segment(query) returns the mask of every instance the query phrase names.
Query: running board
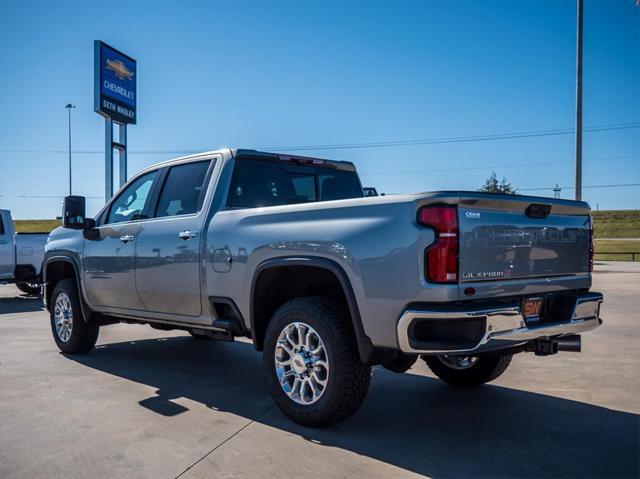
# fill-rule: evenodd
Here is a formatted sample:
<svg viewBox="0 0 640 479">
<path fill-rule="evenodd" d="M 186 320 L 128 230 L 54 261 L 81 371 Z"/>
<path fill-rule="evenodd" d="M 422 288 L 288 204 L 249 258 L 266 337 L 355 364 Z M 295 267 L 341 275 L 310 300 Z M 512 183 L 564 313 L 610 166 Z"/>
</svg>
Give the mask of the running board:
<svg viewBox="0 0 640 479">
<path fill-rule="evenodd" d="M 215 320 L 211 323 L 211 327 L 216 329 L 209 329 L 193 328 L 192 331 L 205 335 L 213 339 L 224 341 L 234 341 L 235 336 L 242 335 L 242 329 L 237 320 L 220 318 Z"/>
<path fill-rule="evenodd" d="M 176 329 L 196 332 L 216 339 L 233 341 L 234 336 L 244 336 L 245 334 L 241 323 L 236 319 L 219 318 L 206 325 L 202 324 L 190 324 L 185 322 L 160 319 L 139 317 L 127 315 L 102 315 L 106 324 L 121 322 L 141 324 L 147 324 L 155 329 L 164 330 L 171 330 Z"/>
<path fill-rule="evenodd" d="M 221 330 L 228 332 L 234 335 L 243 335 L 241 324 L 235 319 L 230 319 L 221 318 L 214 320 L 211 324 L 212 327 Z"/>
</svg>

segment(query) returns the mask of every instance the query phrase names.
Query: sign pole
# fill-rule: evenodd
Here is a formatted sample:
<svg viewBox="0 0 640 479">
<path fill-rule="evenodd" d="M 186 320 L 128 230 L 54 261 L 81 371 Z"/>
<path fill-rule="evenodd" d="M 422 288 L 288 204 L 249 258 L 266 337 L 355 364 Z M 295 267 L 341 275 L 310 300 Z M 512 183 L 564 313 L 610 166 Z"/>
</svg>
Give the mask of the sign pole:
<svg viewBox="0 0 640 479">
<path fill-rule="evenodd" d="M 105 118 L 105 203 L 107 203 L 113 195 L 113 121 L 109 118 Z"/>
<path fill-rule="evenodd" d="M 105 117 L 105 202 L 109 201 L 114 193 L 114 160 L 113 153 L 114 149 L 118 149 L 119 169 L 118 187 L 122 187 L 127 182 L 127 124 L 136 124 L 137 118 L 136 112 L 137 98 L 136 85 L 137 63 L 135 59 L 97 39 L 94 43 L 94 111 Z M 118 127 L 118 142 L 114 141 L 114 122 Z"/>
<path fill-rule="evenodd" d="M 126 124 L 119 124 L 119 179 L 119 187 L 123 187 L 127 180 L 127 131 Z"/>
</svg>

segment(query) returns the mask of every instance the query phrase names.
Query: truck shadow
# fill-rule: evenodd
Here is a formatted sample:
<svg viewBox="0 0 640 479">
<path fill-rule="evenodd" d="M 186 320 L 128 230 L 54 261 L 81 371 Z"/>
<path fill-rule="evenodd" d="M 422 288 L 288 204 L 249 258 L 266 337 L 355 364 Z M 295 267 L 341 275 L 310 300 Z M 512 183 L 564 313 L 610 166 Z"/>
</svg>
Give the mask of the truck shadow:
<svg viewBox="0 0 640 479">
<path fill-rule="evenodd" d="M 445 477 L 638 477 L 640 460 L 640 423 L 638 415 L 564 399 L 492 385 L 472 390 L 453 389 L 434 379 L 409 373 L 394 374 L 378 368 L 374 374 L 369 395 L 360 411 L 348 421 L 326 429 L 309 429 L 291 422 L 275 407 L 267 391 L 263 374 L 261 357 L 250 344 L 238 342 L 234 344 L 193 340 L 188 336 L 100 345 L 90 355 L 69 357 L 86 366 L 156 388 L 156 396 L 140 401 L 140 405 L 165 416 L 175 416 L 189 410 L 171 400 L 184 396 L 216 410 L 227 411 L 300 436 L 317 444 L 346 450 L 376 459 L 416 473 L 438 478 Z"/>
<path fill-rule="evenodd" d="M 43 300 L 41 296 L 33 296 L 25 294 L 20 294 L 14 297 L 4 297 L 0 298 L 0 314 L 19 313 L 40 311 L 44 310 Z"/>
</svg>

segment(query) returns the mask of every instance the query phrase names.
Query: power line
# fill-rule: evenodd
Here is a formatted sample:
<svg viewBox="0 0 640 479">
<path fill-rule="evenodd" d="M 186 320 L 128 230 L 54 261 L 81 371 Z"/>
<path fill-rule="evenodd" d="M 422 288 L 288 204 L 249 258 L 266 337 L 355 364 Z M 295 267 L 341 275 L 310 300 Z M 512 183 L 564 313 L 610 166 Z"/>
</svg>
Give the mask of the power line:
<svg viewBox="0 0 640 479">
<path fill-rule="evenodd" d="M 415 174 L 424 173 L 431 173 L 455 171 L 463 171 L 480 170 L 506 168 L 513 168 L 550 165 L 573 163 L 573 159 L 568 161 L 540 162 L 517 164 L 491 165 L 472 167 L 463 167 L 436 169 L 428 169 L 399 171 L 379 172 L 370 173 L 364 172 L 359 172 L 360 175 L 372 176 L 381 175 L 385 176 L 390 175 Z M 590 162 L 601 161 L 619 159 L 640 157 L 640 155 L 618 155 L 620 156 L 615 156 L 596 158 L 585 160 L 583 161 Z"/>
<path fill-rule="evenodd" d="M 293 146 L 259 147 L 257 149 L 284 151 L 333 150 L 348 149 L 381 148 L 399 146 L 408 146 L 453 143 L 503 140 L 564 135 L 576 133 L 572 127 L 567 129 L 557 129 L 491 134 L 468 136 L 413 139 L 358 143 L 309 145 Z M 629 129 L 640 127 L 640 123 L 625 123 L 596 126 L 584 128 L 583 132 L 594 132 Z M 169 154 L 182 155 L 198 153 L 204 150 L 188 150 L 145 150 L 129 151 L 128 154 Z M 0 152 L 9 153 L 34 153 L 65 154 L 69 151 L 61 150 L 11 149 L 0 149 Z M 75 150 L 74 153 L 81 154 L 103 154 L 104 150 Z"/>
<path fill-rule="evenodd" d="M 62 199 L 66 197 L 65 195 L 12 195 L 0 194 L 0 198 L 6 198 L 10 197 L 19 198 L 26 198 L 47 199 Z M 90 199 L 103 199 L 103 196 L 85 196 L 85 198 Z"/>
<path fill-rule="evenodd" d="M 467 171 L 495 169 L 516 168 L 536 166 L 542 166 L 562 164 L 573 163 L 572 159 L 567 161 L 560 161 L 538 162 L 518 164 L 514 163 L 510 164 L 492 165 L 488 165 L 472 167 L 463 167 L 432 169 L 425 169 L 398 171 L 376 172 L 366 172 L 358 171 L 359 176 L 382 176 L 412 174 L 431 173 L 458 171 Z M 631 158 L 639 158 L 640 154 L 633 155 L 621 155 L 595 158 L 584 160 L 586 162 L 604 161 Z M 82 177 L 75 179 L 79 181 L 97 181 L 102 177 Z M 19 178 L 19 175 L 4 175 L 5 178 Z M 49 179 L 61 179 L 65 177 L 58 176 L 54 177 L 48 176 Z M 446 160 L 450 162 L 453 160 Z"/>
<path fill-rule="evenodd" d="M 0 195 L 1 198 L 15 197 L 20 198 L 56 199 L 61 199 L 65 197 L 64 195 L 4 195 Z M 627 187 L 640 186 L 640 183 L 628 183 L 626 184 L 617 184 L 595 185 L 582 186 L 584 188 L 604 188 Z M 568 189 L 573 189 L 573 186 L 561 186 L 557 187 L 524 188 L 518 188 L 518 191 L 531 191 L 554 190 L 555 188 Z M 100 196 L 86 196 L 87 199 L 104 199 Z"/>
<path fill-rule="evenodd" d="M 590 188 L 604 188 L 623 187 L 627 187 L 640 186 L 640 183 L 630 183 L 626 184 L 616 184 L 600 185 L 596 185 L 582 186 L 583 189 Z M 518 191 L 534 191 L 549 190 L 553 190 L 557 187 L 544 187 L 542 188 L 518 188 Z M 561 186 L 557 188 L 566 189 L 574 189 L 574 186 Z"/>
<path fill-rule="evenodd" d="M 435 144 L 501 140 L 564 135 L 576 133 L 574 129 L 559 129 L 555 130 L 547 130 L 486 135 L 458 137 L 451 137 L 424 139 L 406 140 L 397 140 L 384 142 L 380 142 L 348 144 L 326 145 L 287 147 L 275 147 L 271 149 L 282 151 L 330 150 L 343 149 L 353 149 L 403 146 L 426 145 Z M 627 129 L 640 127 L 640 123 L 631 123 L 629 124 L 612 125 L 596 127 L 584 128 L 583 132 L 592 132 Z"/>
</svg>

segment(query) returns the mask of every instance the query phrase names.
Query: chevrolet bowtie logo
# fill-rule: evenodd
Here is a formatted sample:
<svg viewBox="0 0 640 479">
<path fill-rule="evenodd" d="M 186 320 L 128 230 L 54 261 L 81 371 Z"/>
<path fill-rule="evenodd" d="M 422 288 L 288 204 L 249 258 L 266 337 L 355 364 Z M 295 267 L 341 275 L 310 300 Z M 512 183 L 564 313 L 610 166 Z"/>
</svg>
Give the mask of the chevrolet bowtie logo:
<svg viewBox="0 0 640 479">
<path fill-rule="evenodd" d="M 106 68 L 111 71 L 115 74 L 117 78 L 124 80 L 131 80 L 134 75 L 134 73 L 127 68 L 122 61 L 118 60 L 113 60 L 107 59 L 106 64 Z"/>
</svg>

